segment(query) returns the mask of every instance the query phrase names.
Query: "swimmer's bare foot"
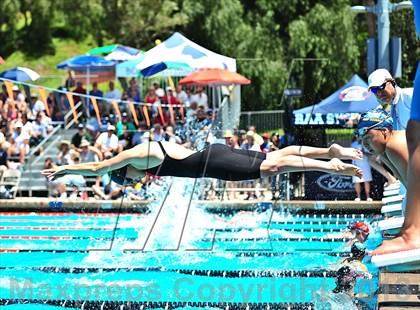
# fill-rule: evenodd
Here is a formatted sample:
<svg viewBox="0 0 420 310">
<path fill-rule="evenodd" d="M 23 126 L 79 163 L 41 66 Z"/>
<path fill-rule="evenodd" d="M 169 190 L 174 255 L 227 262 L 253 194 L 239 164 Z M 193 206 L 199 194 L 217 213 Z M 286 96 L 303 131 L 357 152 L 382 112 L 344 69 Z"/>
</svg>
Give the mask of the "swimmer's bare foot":
<svg viewBox="0 0 420 310">
<path fill-rule="evenodd" d="M 362 151 L 354 148 L 346 148 L 334 143 L 330 147 L 328 153 L 330 158 L 350 159 L 354 159 L 359 160 L 363 159 L 363 155 Z"/>
<path fill-rule="evenodd" d="M 379 255 L 398 252 L 411 250 L 418 249 L 420 257 L 420 234 L 417 233 L 415 234 L 402 233 L 402 235 L 391 240 L 385 240 L 378 248 L 368 254 L 373 255 Z"/>
<path fill-rule="evenodd" d="M 331 166 L 331 173 L 338 174 L 342 175 L 355 176 L 361 177 L 363 173 L 361 169 L 355 165 L 343 163 L 342 161 L 336 158 L 332 158 L 329 162 Z"/>
</svg>

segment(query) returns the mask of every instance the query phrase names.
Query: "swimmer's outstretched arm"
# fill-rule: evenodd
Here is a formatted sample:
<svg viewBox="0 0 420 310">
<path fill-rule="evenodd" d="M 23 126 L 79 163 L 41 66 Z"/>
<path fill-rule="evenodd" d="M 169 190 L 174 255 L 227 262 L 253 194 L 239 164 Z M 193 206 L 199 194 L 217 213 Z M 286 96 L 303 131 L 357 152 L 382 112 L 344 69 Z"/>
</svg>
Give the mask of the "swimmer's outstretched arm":
<svg viewBox="0 0 420 310">
<path fill-rule="evenodd" d="M 363 159 L 363 154 L 360 150 L 353 148 L 346 148 L 334 143 L 330 147 L 326 148 L 322 148 L 305 146 L 289 146 L 278 151 L 284 156 L 289 155 L 295 155 L 310 158 L 330 159 L 334 158 L 345 159 L 354 159 L 358 160 Z"/>
<path fill-rule="evenodd" d="M 120 153 L 116 156 L 112 158 L 103 161 L 97 162 L 91 162 L 79 164 L 59 166 L 52 168 L 48 169 L 44 169 L 41 173 L 52 180 L 67 174 L 74 174 L 86 176 L 100 176 L 110 171 L 118 169 L 130 164 L 134 161 L 139 158 L 138 150 L 135 148 L 131 148 L 133 149 L 126 150 Z"/>
</svg>

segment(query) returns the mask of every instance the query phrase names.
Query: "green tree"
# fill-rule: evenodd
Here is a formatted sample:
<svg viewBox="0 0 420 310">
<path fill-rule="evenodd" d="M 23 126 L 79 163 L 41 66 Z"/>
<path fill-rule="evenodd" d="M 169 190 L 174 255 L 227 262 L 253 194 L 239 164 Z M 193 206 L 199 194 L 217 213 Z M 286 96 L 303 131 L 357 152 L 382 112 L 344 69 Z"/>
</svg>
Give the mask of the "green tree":
<svg viewBox="0 0 420 310">
<path fill-rule="evenodd" d="M 0 2 L 0 43 L 0 55 L 5 58 L 18 49 L 18 36 L 17 25 L 19 13 L 19 9 L 20 5 L 18 0 L 4 0 Z"/>
<path fill-rule="evenodd" d="M 327 7 L 321 4 L 316 4 L 307 14 L 296 19 L 289 26 L 290 41 L 289 50 L 289 55 L 304 58 L 326 59 L 325 61 L 317 64 L 314 62 L 306 62 L 302 69 L 303 85 L 304 93 L 307 94 L 307 100 L 312 103 L 317 101 L 328 95 L 339 87 L 350 78 L 353 74 L 359 70 L 359 61 L 360 49 L 355 34 L 357 32 L 353 24 L 353 16 L 346 1 L 337 0 L 333 5 Z"/>
<path fill-rule="evenodd" d="M 54 53 L 54 49 L 52 43 L 52 23 L 54 16 L 54 5 L 51 5 L 50 1 L 46 0 L 20 0 L 20 12 L 24 18 L 24 27 L 20 30 L 21 34 L 20 49 L 30 56 L 37 57 L 41 55 Z"/>
</svg>

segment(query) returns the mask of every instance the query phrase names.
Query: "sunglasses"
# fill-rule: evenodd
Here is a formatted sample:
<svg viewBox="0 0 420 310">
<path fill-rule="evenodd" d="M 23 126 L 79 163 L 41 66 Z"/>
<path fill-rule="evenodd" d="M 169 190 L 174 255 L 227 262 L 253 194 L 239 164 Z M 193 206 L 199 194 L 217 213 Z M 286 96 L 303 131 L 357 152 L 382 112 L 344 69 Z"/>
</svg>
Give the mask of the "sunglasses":
<svg viewBox="0 0 420 310">
<path fill-rule="evenodd" d="M 370 90 L 373 94 L 377 94 L 378 91 L 383 91 L 385 89 L 386 85 L 389 81 L 387 81 L 382 84 L 382 85 L 370 88 Z"/>
<path fill-rule="evenodd" d="M 366 135 L 369 130 L 374 128 L 383 123 L 384 121 L 385 123 L 385 120 L 381 120 L 383 121 L 374 124 L 368 127 L 363 127 L 358 129 L 356 133 L 356 135 L 360 138 L 361 138 L 365 135 Z"/>
</svg>

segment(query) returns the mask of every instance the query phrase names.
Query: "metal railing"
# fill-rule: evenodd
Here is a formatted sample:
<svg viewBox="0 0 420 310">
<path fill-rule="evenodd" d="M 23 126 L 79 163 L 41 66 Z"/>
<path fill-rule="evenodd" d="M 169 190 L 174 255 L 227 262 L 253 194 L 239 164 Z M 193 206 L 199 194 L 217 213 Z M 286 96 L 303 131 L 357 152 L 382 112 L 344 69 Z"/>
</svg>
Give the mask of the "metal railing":
<svg viewBox="0 0 420 310">
<path fill-rule="evenodd" d="M 74 111 L 70 110 L 65 114 L 64 119 L 64 129 L 68 129 L 72 127 L 75 122 L 75 120 L 73 116 L 73 112 Z M 82 116 L 83 112 L 83 102 L 81 101 L 79 101 L 75 106 L 74 108 L 77 114 L 77 118 L 79 119 Z M 79 108 L 81 108 L 80 110 L 79 112 Z"/>
<path fill-rule="evenodd" d="M 240 119 L 240 129 L 246 128 L 250 126 L 256 126 L 258 131 L 267 131 L 276 130 L 280 128 L 284 128 L 283 118 L 284 110 L 274 110 L 270 111 L 251 111 L 241 112 Z"/>
<path fill-rule="evenodd" d="M 38 154 L 46 143 L 61 130 L 63 123 L 60 123 L 56 126 L 55 126 L 51 133 L 38 144 L 29 154 L 25 159 L 25 162 L 29 164 L 28 170 L 30 175 L 29 180 L 29 195 L 31 198 L 32 194 L 32 166 L 39 161 L 40 157 Z"/>
</svg>

